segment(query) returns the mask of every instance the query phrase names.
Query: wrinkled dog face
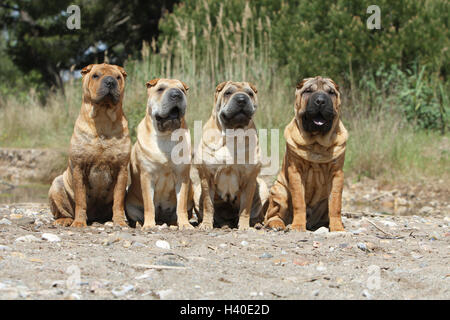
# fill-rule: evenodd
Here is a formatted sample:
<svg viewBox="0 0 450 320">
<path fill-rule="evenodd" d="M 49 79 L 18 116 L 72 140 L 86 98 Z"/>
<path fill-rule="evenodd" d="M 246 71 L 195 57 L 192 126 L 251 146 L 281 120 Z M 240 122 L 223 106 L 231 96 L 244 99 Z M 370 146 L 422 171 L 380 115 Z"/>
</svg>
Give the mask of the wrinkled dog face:
<svg viewBox="0 0 450 320">
<path fill-rule="evenodd" d="M 148 90 L 148 96 L 147 111 L 155 123 L 159 132 L 171 132 L 181 127 L 181 120 L 185 115 L 187 103 L 186 97 L 186 93 L 189 88 L 186 84 L 181 81 L 172 79 L 154 79 L 146 83 Z"/>
<path fill-rule="evenodd" d="M 319 77 L 305 79 L 297 85 L 295 109 L 297 119 L 301 119 L 303 128 L 305 131 L 310 132 L 327 133 L 332 127 L 333 122 L 335 118 L 339 113 L 340 107 L 340 95 L 338 87 L 334 82 L 334 81 L 328 78 L 323 78 Z"/>
<path fill-rule="evenodd" d="M 122 101 L 125 84 L 125 80 L 127 75 L 124 69 L 120 66 L 105 64 L 92 64 L 82 69 L 81 71 L 83 78 L 84 98 L 89 100 L 92 103 L 108 106 L 109 105 L 115 105 Z"/>
<path fill-rule="evenodd" d="M 221 83 L 217 86 L 215 96 L 215 105 L 219 121 L 224 129 L 232 129 L 243 128 L 247 126 L 255 113 L 257 106 L 257 90 L 251 83 L 245 82 L 235 82 L 229 81 Z"/>
</svg>

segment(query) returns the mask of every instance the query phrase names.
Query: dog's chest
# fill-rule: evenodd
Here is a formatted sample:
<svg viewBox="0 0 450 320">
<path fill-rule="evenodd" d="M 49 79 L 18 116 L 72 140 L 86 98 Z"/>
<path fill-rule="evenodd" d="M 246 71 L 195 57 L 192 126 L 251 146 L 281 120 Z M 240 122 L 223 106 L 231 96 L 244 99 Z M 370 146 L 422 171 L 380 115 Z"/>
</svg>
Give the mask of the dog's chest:
<svg viewBox="0 0 450 320">
<path fill-rule="evenodd" d="M 176 204 L 176 177 L 174 171 L 167 167 L 161 167 L 158 174 L 154 176 L 154 203 L 164 209 L 169 208 L 173 208 Z"/>
<path fill-rule="evenodd" d="M 303 171 L 302 175 L 305 182 L 305 200 L 307 204 L 313 206 L 318 202 L 324 199 L 328 198 L 330 190 L 329 186 L 331 185 L 330 165 L 326 163 L 325 164 L 311 163 L 308 162 L 306 166 L 303 167 Z"/>
<path fill-rule="evenodd" d="M 224 166 L 218 168 L 214 176 L 214 182 L 216 193 L 223 201 L 228 202 L 232 202 L 238 199 L 241 183 L 240 178 L 241 174 L 239 171 L 239 169 L 232 166 Z"/>
</svg>

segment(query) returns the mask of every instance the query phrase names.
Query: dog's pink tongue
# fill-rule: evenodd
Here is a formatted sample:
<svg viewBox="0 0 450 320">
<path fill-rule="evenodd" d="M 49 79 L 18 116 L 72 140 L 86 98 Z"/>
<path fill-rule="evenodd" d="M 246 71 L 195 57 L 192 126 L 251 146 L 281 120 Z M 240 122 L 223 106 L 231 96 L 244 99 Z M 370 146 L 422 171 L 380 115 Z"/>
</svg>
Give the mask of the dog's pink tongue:
<svg viewBox="0 0 450 320">
<path fill-rule="evenodd" d="M 324 124 L 324 122 L 319 120 L 315 120 L 313 121 L 316 125 L 320 126 Z"/>
</svg>

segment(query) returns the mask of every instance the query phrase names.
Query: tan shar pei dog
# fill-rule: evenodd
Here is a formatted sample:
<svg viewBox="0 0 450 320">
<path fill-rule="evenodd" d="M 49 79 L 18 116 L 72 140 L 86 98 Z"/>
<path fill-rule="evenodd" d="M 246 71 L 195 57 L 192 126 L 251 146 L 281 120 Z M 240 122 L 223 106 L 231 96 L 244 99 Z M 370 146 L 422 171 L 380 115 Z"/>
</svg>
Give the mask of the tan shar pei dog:
<svg viewBox="0 0 450 320">
<path fill-rule="evenodd" d="M 188 88 L 186 84 L 178 80 L 168 79 L 154 79 L 146 83 L 148 96 L 146 115 L 137 128 L 137 141 L 133 147 L 131 155 L 131 184 L 128 190 L 126 200 L 126 214 L 131 226 L 135 226 L 137 221 L 146 229 L 154 228 L 157 223 L 178 224 L 179 229 L 191 229 L 195 228 L 189 223 L 189 218 L 193 205 L 190 175 L 191 150 L 190 137 L 185 118 L 187 104 L 186 95 Z M 174 133 L 179 133 L 174 140 Z"/>
<path fill-rule="evenodd" d="M 200 185 L 196 188 L 194 197 L 199 213 L 200 229 L 207 230 L 216 227 L 228 226 L 233 228 L 237 227 L 241 230 L 245 230 L 254 225 L 263 221 L 264 215 L 262 208 L 268 197 L 268 190 L 264 181 L 258 178 L 261 168 L 260 154 L 256 128 L 253 119 L 258 103 L 256 87 L 250 83 L 228 81 L 219 84 L 216 88 L 214 105 L 211 116 L 203 128 L 202 137 L 195 154 L 195 162 L 200 178 Z"/>
</svg>

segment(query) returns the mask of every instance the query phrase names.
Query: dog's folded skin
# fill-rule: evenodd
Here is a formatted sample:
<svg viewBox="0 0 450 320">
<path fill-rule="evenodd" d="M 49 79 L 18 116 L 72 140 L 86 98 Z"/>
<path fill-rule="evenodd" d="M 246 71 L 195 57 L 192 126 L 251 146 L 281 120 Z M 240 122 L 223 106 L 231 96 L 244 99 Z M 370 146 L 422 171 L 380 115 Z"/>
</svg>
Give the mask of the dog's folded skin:
<svg viewBox="0 0 450 320">
<path fill-rule="evenodd" d="M 251 83 L 227 81 L 217 85 L 215 96 L 215 104 L 210 118 L 203 128 L 202 139 L 195 154 L 195 161 L 200 179 L 200 185 L 195 188 L 194 199 L 199 212 L 200 229 L 208 230 L 214 227 L 222 227 L 226 225 L 244 230 L 255 224 L 263 221 L 263 208 L 268 196 L 268 190 L 263 180 L 258 178 L 261 166 L 258 141 L 255 126 L 252 119 L 257 105 L 256 89 Z M 229 130 L 239 130 L 244 134 L 241 140 L 233 135 L 238 132 Z"/>
<path fill-rule="evenodd" d="M 132 226 L 138 222 L 143 225 L 143 229 L 151 229 L 159 223 L 177 224 L 180 230 L 193 228 L 189 221 L 193 206 L 192 193 L 192 187 L 189 174 L 190 170 L 191 152 L 190 135 L 184 118 L 187 104 L 185 95 L 189 87 L 179 80 L 165 79 L 155 79 L 147 82 L 148 94 L 148 102 L 146 115 L 137 128 L 137 141 L 133 147 L 131 157 L 131 184 L 127 191 L 126 204 L 126 215 Z M 183 147 L 183 159 L 177 160 L 173 159 L 172 151 L 181 143 Z M 181 141 L 172 141 L 172 133 L 180 128 Z"/>
<path fill-rule="evenodd" d="M 340 96 L 337 85 L 330 79 L 317 77 L 303 80 L 297 87 L 296 96 L 295 111 L 296 115 L 286 128 L 284 134 L 286 141 L 286 150 L 281 171 L 270 191 L 269 204 L 265 219 L 265 226 L 277 229 L 285 229 L 286 225 L 291 224 L 291 229 L 301 231 L 314 230 L 322 226 L 330 227 L 330 231 L 344 231 L 341 219 L 341 203 L 344 180 L 343 168 L 345 155 L 345 150 L 348 134 L 340 119 Z"/>
<path fill-rule="evenodd" d="M 49 198 L 51 210 L 55 220 L 55 224 L 66 226 L 83 227 L 88 223 L 95 221 L 104 222 L 112 219 L 115 224 L 122 226 L 126 226 L 124 211 L 124 200 L 128 174 L 128 169 L 131 147 L 127 121 L 123 113 L 122 106 L 126 75 L 125 70 L 118 66 L 102 64 L 86 66 L 82 71 L 83 77 L 83 100 L 81 110 L 75 125 L 70 144 L 69 159 L 69 165 L 66 171 L 55 179 L 49 191 Z"/>
</svg>

